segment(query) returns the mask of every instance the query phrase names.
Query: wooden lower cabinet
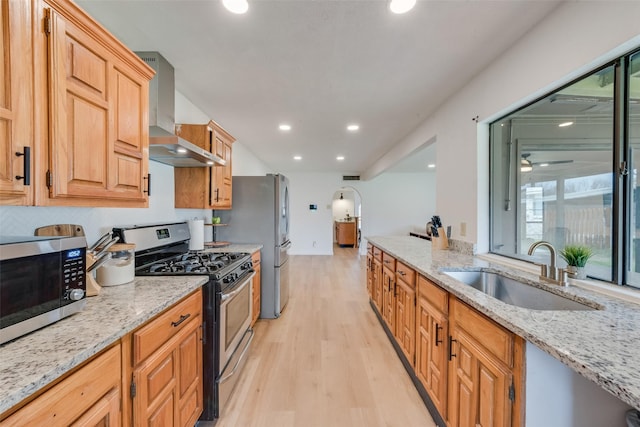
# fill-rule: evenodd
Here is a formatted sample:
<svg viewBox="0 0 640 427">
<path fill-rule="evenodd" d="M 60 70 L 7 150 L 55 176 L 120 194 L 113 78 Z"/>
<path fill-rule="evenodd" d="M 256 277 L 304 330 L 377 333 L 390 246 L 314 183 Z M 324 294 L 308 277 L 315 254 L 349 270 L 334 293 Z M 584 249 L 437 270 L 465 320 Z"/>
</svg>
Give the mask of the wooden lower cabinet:
<svg viewBox="0 0 640 427">
<path fill-rule="evenodd" d="M 464 427 L 512 427 L 512 408 L 515 399 L 514 360 L 514 335 L 494 322 L 453 297 L 450 302 L 451 312 L 451 347 L 449 351 L 451 356 L 448 401 L 449 408 L 448 417 L 450 425 Z"/>
<path fill-rule="evenodd" d="M 341 222 L 335 221 L 335 227 L 336 241 L 338 245 L 343 246 L 355 246 L 356 242 L 356 221 L 345 222 Z"/>
<path fill-rule="evenodd" d="M 120 426 L 122 417 L 121 410 L 121 381 L 120 377 L 121 367 L 121 346 L 117 344 L 104 351 L 45 392 L 1 422 L 0 426 L 4 427 L 17 426 L 45 426 L 49 427 L 64 426 Z"/>
<path fill-rule="evenodd" d="M 380 257 L 376 256 L 375 249 L 374 247 L 373 272 L 373 300 L 374 304 L 379 312 L 382 312 L 383 298 L 382 288 L 383 288 L 382 266 L 381 251 L 380 253 Z"/>
<path fill-rule="evenodd" d="M 418 288 L 416 323 L 416 352 L 415 371 L 416 375 L 429 394 L 440 414 L 445 415 L 447 410 L 447 374 L 448 356 L 447 352 L 448 338 L 448 293 L 432 283 L 422 276 L 418 276 L 417 282 Z"/>
<path fill-rule="evenodd" d="M 251 326 L 253 326 L 259 317 L 261 309 L 261 255 L 260 251 L 257 251 L 252 254 L 252 261 L 253 267 L 255 274 L 252 280 L 252 317 Z"/>
<path fill-rule="evenodd" d="M 395 336 L 408 361 L 413 365 L 414 363 L 415 348 L 416 314 L 416 298 L 415 271 L 399 261 L 397 261 L 396 267 L 395 290 Z"/>
<path fill-rule="evenodd" d="M 133 402 L 133 426 L 193 426 L 203 411 L 202 354 L 202 295 L 200 290 L 133 333 L 134 365 L 132 378 Z M 160 337 L 167 338 L 162 342 L 157 342 Z"/>
<path fill-rule="evenodd" d="M 450 427 L 519 427 L 524 425 L 524 340 L 463 302 L 408 266 L 373 246 L 371 259 L 368 263 L 368 284 L 371 276 L 371 298 L 382 319 L 394 336 L 399 355 L 403 356 L 413 368 L 415 377 L 423 386 L 442 419 Z M 395 276 L 391 276 L 391 258 L 395 264 Z M 395 308 L 391 311 L 388 303 L 393 300 Z M 375 276 L 381 268 L 381 279 Z M 376 250 L 381 254 L 380 260 L 376 256 Z"/>
<path fill-rule="evenodd" d="M 396 288 L 395 269 L 396 259 L 383 252 L 382 279 L 382 316 L 390 331 L 395 335 L 395 327 L 396 295 Z"/>
<path fill-rule="evenodd" d="M 370 299 L 373 299 L 373 288 L 374 272 L 374 268 L 373 255 L 371 251 L 367 251 L 366 278 L 366 283 L 367 293 Z"/>
</svg>

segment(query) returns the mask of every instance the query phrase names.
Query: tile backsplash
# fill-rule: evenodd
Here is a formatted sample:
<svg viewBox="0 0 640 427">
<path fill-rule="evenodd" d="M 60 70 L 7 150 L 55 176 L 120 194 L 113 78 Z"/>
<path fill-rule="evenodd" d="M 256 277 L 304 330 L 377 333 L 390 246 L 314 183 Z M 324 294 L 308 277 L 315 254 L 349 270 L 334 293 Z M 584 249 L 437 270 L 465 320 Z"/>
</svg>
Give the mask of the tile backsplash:
<svg viewBox="0 0 640 427">
<path fill-rule="evenodd" d="M 78 224 L 83 226 L 89 244 L 93 243 L 99 236 L 108 231 L 114 226 L 182 221 L 196 217 L 202 218 L 206 215 L 210 215 L 211 211 L 196 209 L 174 209 L 174 177 L 173 168 L 156 162 L 149 162 L 149 169 L 152 176 L 154 191 L 150 197 L 149 208 L 95 208 L 73 207 L 38 207 L 0 206 L 0 235 L 33 235 L 36 228 L 43 226 L 55 224 Z"/>
</svg>

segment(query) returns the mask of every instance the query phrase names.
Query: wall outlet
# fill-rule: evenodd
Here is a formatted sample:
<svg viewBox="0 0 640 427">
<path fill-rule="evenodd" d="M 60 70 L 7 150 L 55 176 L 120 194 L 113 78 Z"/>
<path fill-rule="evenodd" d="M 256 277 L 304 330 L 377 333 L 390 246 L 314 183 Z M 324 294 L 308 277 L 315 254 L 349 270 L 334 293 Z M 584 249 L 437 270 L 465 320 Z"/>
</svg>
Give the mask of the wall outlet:
<svg viewBox="0 0 640 427">
<path fill-rule="evenodd" d="M 467 230 L 467 223 L 465 222 L 461 222 L 460 225 L 460 236 L 462 237 L 466 236 Z"/>
<path fill-rule="evenodd" d="M 316 245 L 316 241 L 313 241 L 312 244 L 312 245 L 315 249 Z"/>
</svg>

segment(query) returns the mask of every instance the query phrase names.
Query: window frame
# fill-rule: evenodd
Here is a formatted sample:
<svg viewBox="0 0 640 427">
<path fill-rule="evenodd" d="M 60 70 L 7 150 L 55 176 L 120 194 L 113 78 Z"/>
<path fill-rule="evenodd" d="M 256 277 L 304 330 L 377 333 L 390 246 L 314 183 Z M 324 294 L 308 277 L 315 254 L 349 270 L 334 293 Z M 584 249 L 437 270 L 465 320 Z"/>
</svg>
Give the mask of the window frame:
<svg viewBox="0 0 640 427">
<path fill-rule="evenodd" d="M 516 166 L 516 159 L 510 159 L 511 165 L 502 164 L 497 168 L 494 159 L 496 152 L 494 145 L 494 124 L 512 117 L 519 112 L 527 109 L 533 105 L 558 93 L 580 81 L 609 67 L 613 67 L 614 75 L 612 128 L 613 126 L 611 167 L 612 179 L 611 259 L 611 283 L 640 289 L 640 283 L 628 284 L 628 276 L 632 263 L 631 257 L 632 251 L 630 237 L 633 186 L 630 181 L 628 167 L 631 163 L 630 129 L 632 122 L 629 106 L 630 66 L 632 59 L 640 60 L 640 46 L 623 55 L 585 73 L 569 82 L 498 118 L 489 123 L 489 254 L 531 262 L 529 258 L 516 252 L 509 254 L 496 251 L 495 230 L 497 206 L 508 201 L 494 200 L 496 195 L 494 190 L 496 183 L 501 181 L 496 170 L 505 167 L 509 169 Z M 510 206 L 517 211 L 513 214 L 518 218 L 523 215 L 522 208 L 516 200 L 510 200 Z M 512 184 L 518 189 L 521 185 L 519 174 L 517 172 Z M 514 232 L 524 225 L 516 218 Z M 513 139 L 510 133 L 509 140 Z"/>
</svg>

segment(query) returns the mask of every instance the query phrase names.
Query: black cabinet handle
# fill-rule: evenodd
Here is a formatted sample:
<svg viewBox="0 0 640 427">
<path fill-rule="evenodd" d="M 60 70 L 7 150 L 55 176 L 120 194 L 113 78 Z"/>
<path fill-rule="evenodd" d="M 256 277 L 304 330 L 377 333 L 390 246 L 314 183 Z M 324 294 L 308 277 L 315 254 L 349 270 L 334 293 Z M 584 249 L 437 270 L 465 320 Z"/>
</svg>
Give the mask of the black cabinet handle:
<svg viewBox="0 0 640 427">
<path fill-rule="evenodd" d="M 403 271 L 398 271 L 398 274 L 402 275 L 400 276 L 404 276 L 407 274 Z"/>
<path fill-rule="evenodd" d="M 440 339 L 439 338 L 439 330 L 443 328 L 436 323 L 435 326 L 435 347 L 444 342 Z"/>
<path fill-rule="evenodd" d="M 23 155 L 23 169 L 24 175 L 22 176 L 17 175 L 14 179 L 20 180 L 24 180 L 24 185 L 29 187 L 30 183 L 30 177 L 31 173 L 30 168 L 31 163 L 30 162 L 30 147 L 24 147 L 24 153 L 16 152 L 15 151 L 15 155 L 19 157 Z"/>
<path fill-rule="evenodd" d="M 458 341 L 454 339 L 453 340 L 452 336 L 449 336 L 449 353 L 448 360 L 451 361 L 453 357 L 454 357 L 458 356 L 454 353 L 453 352 L 453 343 Z"/>
<path fill-rule="evenodd" d="M 143 193 L 147 193 L 148 196 L 151 196 L 151 174 L 149 173 L 148 172 L 147 177 L 142 178 L 145 180 L 147 180 L 147 190 L 143 190 Z"/>
<path fill-rule="evenodd" d="M 185 315 L 181 315 L 178 321 L 174 322 L 170 322 L 173 327 L 177 327 L 178 326 L 190 317 L 190 313 L 189 313 Z"/>
</svg>

